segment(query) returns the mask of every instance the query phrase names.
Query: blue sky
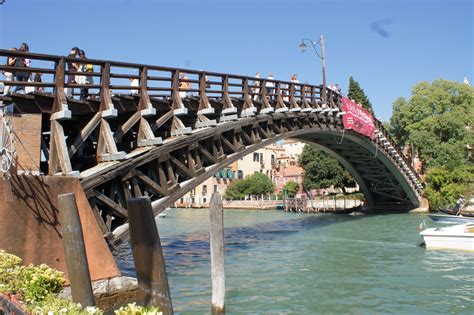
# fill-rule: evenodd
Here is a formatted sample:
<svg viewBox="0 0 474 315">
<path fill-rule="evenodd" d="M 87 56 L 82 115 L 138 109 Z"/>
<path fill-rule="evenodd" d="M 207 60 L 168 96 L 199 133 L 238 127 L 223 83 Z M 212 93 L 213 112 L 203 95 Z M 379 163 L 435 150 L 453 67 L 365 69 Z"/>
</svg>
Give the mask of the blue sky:
<svg viewBox="0 0 474 315">
<path fill-rule="evenodd" d="M 258 71 L 264 75 L 273 72 L 276 79 L 288 80 L 292 73 L 298 73 L 300 81 L 321 84 L 321 62 L 310 49 L 302 55 L 298 47 L 302 38 L 307 37 L 317 40 L 322 32 L 326 40 L 327 83 L 339 83 L 345 93 L 351 75 L 359 82 L 374 106 L 376 114 L 386 120 L 391 116 L 392 103 L 398 96 L 410 96 L 412 85 L 420 81 L 431 81 L 441 78 L 462 82 L 465 76 L 473 83 L 473 0 L 426 0 L 308 1 L 258 1 L 218 1 L 84 0 L 80 1 L 58 0 L 6 0 L 0 7 L 0 48 L 18 47 L 23 40 L 28 43 L 32 52 L 66 55 L 71 46 L 78 46 L 86 51 L 90 58 L 107 59 L 251 75 Z M 388 36 L 382 36 L 370 26 L 378 21 Z"/>
</svg>

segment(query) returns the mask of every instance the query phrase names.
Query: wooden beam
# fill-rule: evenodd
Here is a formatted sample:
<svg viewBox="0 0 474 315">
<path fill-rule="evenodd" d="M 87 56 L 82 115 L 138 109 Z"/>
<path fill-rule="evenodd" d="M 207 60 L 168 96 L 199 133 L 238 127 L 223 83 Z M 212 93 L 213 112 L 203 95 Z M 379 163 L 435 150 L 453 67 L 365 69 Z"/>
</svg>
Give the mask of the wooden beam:
<svg viewBox="0 0 474 315">
<path fill-rule="evenodd" d="M 95 198 L 103 204 L 112 209 L 113 209 L 116 214 L 123 218 L 127 218 L 128 216 L 128 210 L 122 207 L 114 201 L 104 195 L 100 192 L 96 190 L 92 190 L 94 191 Z"/>
<path fill-rule="evenodd" d="M 213 193 L 210 203 L 209 215 L 210 219 L 210 241 L 211 263 L 212 296 L 212 301 L 211 314 L 224 314 L 225 306 L 224 308 L 225 298 L 225 280 L 224 257 L 224 230 L 223 207 L 222 200 L 219 193 Z"/>
<path fill-rule="evenodd" d="M 69 156 L 73 156 L 75 154 L 85 141 L 100 123 L 101 116 L 101 112 L 97 112 L 81 131 L 80 133 L 74 140 L 68 151 L 69 155 Z"/>
<path fill-rule="evenodd" d="M 136 170 L 136 176 L 148 186 L 151 188 L 156 192 L 163 196 L 167 196 L 169 194 L 168 190 L 162 187 L 155 182 L 147 176 L 140 171 L 138 170 Z"/>
<path fill-rule="evenodd" d="M 173 315 L 173 310 L 162 247 L 154 216 L 149 198 L 142 197 L 140 198 L 132 198 L 127 202 L 127 206 L 130 210 L 129 224 L 132 252 L 134 260 L 138 283 L 143 293 L 145 306 L 157 306 L 164 315 Z"/>
</svg>

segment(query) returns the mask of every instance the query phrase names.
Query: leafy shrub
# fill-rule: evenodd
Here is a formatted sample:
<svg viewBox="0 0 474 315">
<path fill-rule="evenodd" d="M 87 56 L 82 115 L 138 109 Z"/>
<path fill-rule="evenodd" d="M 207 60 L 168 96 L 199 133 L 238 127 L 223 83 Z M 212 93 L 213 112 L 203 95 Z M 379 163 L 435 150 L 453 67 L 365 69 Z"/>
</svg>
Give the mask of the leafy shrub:
<svg viewBox="0 0 474 315">
<path fill-rule="evenodd" d="M 137 306 L 136 303 L 131 303 L 126 306 L 121 307 L 119 310 L 115 310 L 115 314 L 118 315 L 160 315 L 163 313 L 161 312 L 160 312 L 158 307 L 149 307 Z"/>
<path fill-rule="evenodd" d="M 35 302 L 43 300 L 50 295 L 59 293 L 62 289 L 65 283 L 65 279 L 63 273 L 51 268 L 45 264 L 42 264 L 38 266 L 30 265 L 23 268 L 22 274 L 24 282 L 23 288 L 19 291 L 26 302 Z"/>
<path fill-rule="evenodd" d="M 43 300 L 29 305 L 27 309 L 31 312 L 37 315 L 47 314 L 51 312 L 55 314 L 79 314 L 81 310 L 81 305 L 70 300 L 62 298 L 59 298 L 51 294 Z"/>
<path fill-rule="evenodd" d="M 443 207 L 450 204 L 453 204 L 459 196 L 461 194 L 468 196 L 474 193 L 474 166 L 465 164 L 452 169 L 444 167 L 440 168 L 432 168 L 428 171 L 426 179 L 427 186 L 424 192 L 430 202 L 430 206 L 434 208 L 439 207 L 437 206 Z"/>
<path fill-rule="evenodd" d="M 3 250 L 0 250 L 0 291 L 14 293 L 20 288 L 22 284 L 21 277 L 18 277 L 21 267 L 19 266 L 22 262 L 21 258 L 14 255 L 8 253 Z"/>
<path fill-rule="evenodd" d="M 3 250 L 0 250 L 0 275 L 4 273 L 7 269 L 13 268 L 21 264 L 22 260 L 22 259 L 17 256 L 8 253 Z"/>
</svg>

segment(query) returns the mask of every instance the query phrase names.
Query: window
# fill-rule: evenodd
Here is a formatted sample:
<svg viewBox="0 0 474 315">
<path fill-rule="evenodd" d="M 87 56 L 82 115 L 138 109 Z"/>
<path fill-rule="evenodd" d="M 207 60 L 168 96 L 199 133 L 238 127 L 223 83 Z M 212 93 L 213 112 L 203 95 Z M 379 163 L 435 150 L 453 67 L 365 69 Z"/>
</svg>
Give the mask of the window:
<svg viewBox="0 0 474 315">
<path fill-rule="evenodd" d="M 276 157 L 273 153 L 271 156 L 271 163 L 274 164 L 276 163 Z"/>
<path fill-rule="evenodd" d="M 214 193 L 217 193 L 218 191 L 218 186 L 216 185 L 214 185 Z"/>
<path fill-rule="evenodd" d="M 238 179 L 243 179 L 244 178 L 244 174 L 242 170 L 238 170 Z"/>
<path fill-rule="evenodd" d="M 203 185 L 202 188 L 202 194 L 203 196 L 207 195 L 207 185 Z"/>
<path fill-rule="evenodd" d="M 203 203 L 206 203 L 207 200 L 204 196 L 203 201 Z"/>
<path fill-rule="evenodd" d="M 263 153 L 260 153 L 260 162 L 264 163 L 262 162 L 264 162 L 263 156 Z"/>
<path fill-rule="evenodd" d="M 259 153 L 253 153 L 253 161 L 255 162 L 259 162 Z"/>
</svg>

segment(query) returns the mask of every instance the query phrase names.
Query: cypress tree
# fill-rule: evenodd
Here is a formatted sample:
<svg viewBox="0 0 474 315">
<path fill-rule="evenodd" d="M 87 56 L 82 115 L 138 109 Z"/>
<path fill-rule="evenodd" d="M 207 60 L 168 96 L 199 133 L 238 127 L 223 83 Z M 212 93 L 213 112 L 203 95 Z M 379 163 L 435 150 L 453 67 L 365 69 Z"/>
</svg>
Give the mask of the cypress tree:
<svg viewBox="0 0 474 315">
<path fill-rule="evenodd" d="M 360 87 L 359 83 L 351 76 L 349 80 L 348 98 L 352 99 L 359 103 L 366 109 L 371 113 L 373 113 L 373 110 L 372 105 L 368 98 Z"/>
</svg>

